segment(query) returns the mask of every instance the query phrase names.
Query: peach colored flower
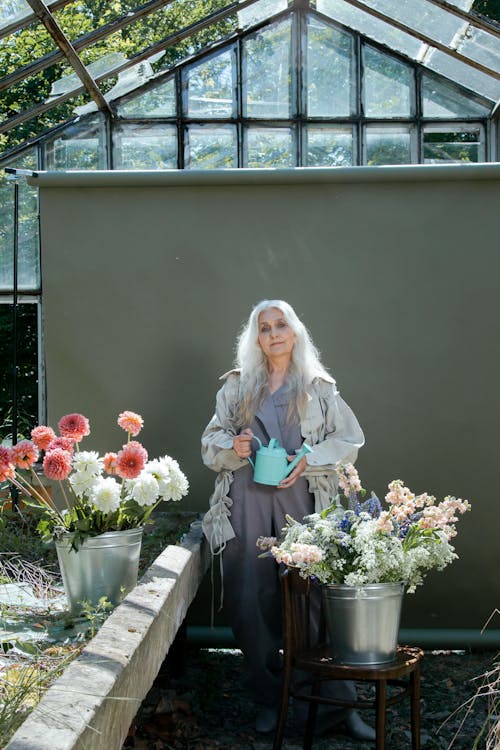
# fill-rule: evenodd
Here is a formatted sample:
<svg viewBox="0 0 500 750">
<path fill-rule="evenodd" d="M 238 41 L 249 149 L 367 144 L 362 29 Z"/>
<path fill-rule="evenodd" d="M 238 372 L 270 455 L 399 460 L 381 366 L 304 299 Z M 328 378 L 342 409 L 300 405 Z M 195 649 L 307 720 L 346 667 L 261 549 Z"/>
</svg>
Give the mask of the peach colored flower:
<svg viewBox="0 0 500 750">
<path fill-rule="evenodd" d="M 43 469 L 46 477 L 55 480 L 62 480 L 67 478 L 72 468 L 72 464 L 71 455 L 66 451 L 60 448 L 56 448 L 46 454 L 43 463 Z"/>
<path fill-rule="evenodd" d="M 58 422 L 58 426 L 61 436 L 69 438 L 76 442 L 80 442 L 84 436 L 86 436 L 90 434 L 89 422 L 87 418 L 77 412 L 63 416 Z"/>
<path fill-rule="evenodd" d="M 23 440 L 12 446 L 10 452 L 12 464 L 13 462 L 17 468 L 25 469 L 31 467 L 38 459 L 39 452 L 35 444 L 29 440 Z"/>
<path fill-rule="evenodd" d="M 46 450 L 51 442 L 56 436 L 54 430 L 50 427 L 43 425 L 34 428 L 31 432 L 31 437 L 33 441 L 39 450 Z"/>
<path fill-rule="evenodd" d="M 142 444 L 137 441 L 131 441 L 127 444 L 129 448 L 130 447 L 136 448 L 137 450 L 141 451 L 145 462 L 148 460 L 148 455 L 147 451 L 143 446 Z M 124 444 L 123 448 L 127 447 Z"/>
<path fill-rule="evenodd" d="M 104 470 L 109 474 L 116 474 L 117 460 L 117 454 L 113 452 L 109 452 L 105 454 L 103 460 Z"/>
<path fill-rule="evenodd" d="M 143 426 L 143 418 L 138 414 L 131 411 L 123 411 L 119 416 L 117 422 L 119 426 L 134 437 L 138 435 L 141 430 Z"/>
<path fill-rule="evenodd" d="M 59 448 L 68 452 L 72 457 L 74 452 L 73 443 L 73 439 L 66 437 L 55 437 L 49 444 L 46 451 L 50 451 Z"/>
<path fill-rule="evenodd" d="M 0 446 L 0 481 L 5 481 L 15 476 L 15 472 L 14 467 L 11 462 L 11 457 L 10 450 L 4 446 Z"/>
<path fill-rule="evenodd" d="M 125 479 L 133 479 L 139 476 L 144 467 L 146 460 L 144 456 L 145 451 L 142 446 L 129 444 L 125 446 L 117 455 L 116 464 L 116 474 Z"/>
</svg>

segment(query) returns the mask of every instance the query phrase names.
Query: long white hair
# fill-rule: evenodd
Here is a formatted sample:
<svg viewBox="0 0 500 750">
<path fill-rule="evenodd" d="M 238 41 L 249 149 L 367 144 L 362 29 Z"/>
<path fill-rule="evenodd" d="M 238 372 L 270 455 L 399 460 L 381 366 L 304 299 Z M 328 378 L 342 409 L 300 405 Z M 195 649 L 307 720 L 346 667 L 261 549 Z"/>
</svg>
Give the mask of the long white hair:
<svg viewBox="0 0 500 750">
<path fill-rule="evenodd" d="M 301 415 L 307 402 L 307 388 L 314 377 L 323 375 L 330 377 L 321 362 L 319 352 L 315 346 L 307 329 L 290 305 L 282 300 L 263 300 L 254 307 L 237 340 L 235 365 L 241 370 L 240 415 L 241 426 L 250 423 L 267 393 L 269 372 L 267 365 L 267 359 L 258 342 L 259 329 L 258 325 L 260 313 L 271 308 L 276 308 L 281 312 L 295 335 L 295 340 L 287 377 L 290 398 L 289 402 L 288 419 L 292 419 L 296 415 Z"/>
</svg>

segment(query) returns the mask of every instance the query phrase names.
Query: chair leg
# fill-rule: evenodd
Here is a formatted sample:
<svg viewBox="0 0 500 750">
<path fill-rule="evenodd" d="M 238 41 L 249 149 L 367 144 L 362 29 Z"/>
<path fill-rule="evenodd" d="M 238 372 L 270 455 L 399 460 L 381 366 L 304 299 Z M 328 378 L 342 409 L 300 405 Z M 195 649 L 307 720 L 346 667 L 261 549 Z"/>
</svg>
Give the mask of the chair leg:
<svg viewBox="0 0 500 750">
<path fill-rule="evenodd" d="M 376 750 L 385 750 L 385 736 L 386 714 L 386 707 L 387 685 L 386 680 L 378 680 L 376 683 Z"/>
<path fill-rule="evenodd" d="M 412 743 L 412 750 L 420 750 L 420 668 L 418 664 L 410 677 L 411 693 L 411 721 Z"/>
<path fill-rule="evenodd" d="M 314 731 L 316 723 L 318 708 L 318 704 L 315 702 L 310 702 L 309 707 L 306 724 L 304 736 L 303 746 L 303 750 L 311 750 L 314 736 Z"/>
<path fill-rule="evenodd" d="M 273 742 L 273 750 L 281 750 L 288 711 L 289 695 L 291 680 L 291 669 L 286 663 L 284 666 L 282 680 L 282 689 L 279 714 Z"/>
</svg>

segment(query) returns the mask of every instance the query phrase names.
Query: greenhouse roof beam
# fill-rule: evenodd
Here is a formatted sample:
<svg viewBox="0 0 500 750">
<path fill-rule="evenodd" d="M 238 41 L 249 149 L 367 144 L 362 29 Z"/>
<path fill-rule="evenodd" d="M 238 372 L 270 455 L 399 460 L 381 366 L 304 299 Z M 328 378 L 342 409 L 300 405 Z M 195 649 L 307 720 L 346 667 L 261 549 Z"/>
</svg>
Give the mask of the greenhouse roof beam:
<svg viewBox="0 0 500 750">
<path fill-rule="evenodd" d="M 149 0 L 151 1 L 139 7 L 134 11 L 123 15 L 91 32 L 84 35 L 75 40 L 72 45 L 76 52 L 81 50 L 136 21 L 140 17 L 145 16 L 160 8 L 171 4 L 176 0 Z M 62 51 L 58 49 L 28 64 L 0 80 L 0 91 L 11 86 L 29 76 L 35 74 L 60 61 L 64 56 Z"/>
<path fill-rule="evenodd" d="M 488 75 L 500 81 L 500 71 L 493 69 L 478 62 L 423 33 L 366 4 L 361 0 L 344 0 L 349 4 L 361 10 L 369 15 L 387 23 L 396 28 L 418 39 L 424 43 Z"/>
<path fill-rule="evenodd" d="M 225 8 L 221 9 L 185 28 L 148 47 L 122 64 L 115 67 L 95 79 L 96 82 L 109 78 L 147 58 L 176 44 L 195 33 L 211 25 L 220 21 L 242 9 L 255 3 L 258 0 L 240 0 L 232 3 Z M 83 85 L 78 88 L 57 97 L 48 102 L 43 102 L 30 109 L 16 115 L 0 124 L 0 134 L 9 130 L 67 100 L 83 91 Z"/>
<path fill-rule="evenodd" d="M 27 0 L 36 15 L 47 30 L 68 61 L 75 72 L 80 79 L 84 87 L 97 106 L 100 111 L 108 111 L 111 115 L 112 111 L 103 94 L 90 74 L 67 37 L 45 4 L 42 0 Z"/>
<path fill-rule="evenodd" d="M 20 20 L 11 23 L 0 28 L 0 39 L 1 39 L 30 25 L 38 19 L 35 13 L 31 13 Z M 50 5 L 50 9 L 51 11 L 60 9 L 74 1 L 72 0 L 54 0 Z"/>
</svg>

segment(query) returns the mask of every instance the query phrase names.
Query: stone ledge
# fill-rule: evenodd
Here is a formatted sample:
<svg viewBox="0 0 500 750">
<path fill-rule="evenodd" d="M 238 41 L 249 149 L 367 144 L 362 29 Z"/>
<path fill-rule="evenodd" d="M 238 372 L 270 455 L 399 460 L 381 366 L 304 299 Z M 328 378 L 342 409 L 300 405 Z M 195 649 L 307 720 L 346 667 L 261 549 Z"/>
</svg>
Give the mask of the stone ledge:
<svg viewBox="0 0 500 750">
<path fill-rule="evenodd" d="M 200 522 L 195 522 L 179 546 L 168 546 L 156 559 L 137 585 L 107 619 L 95 637 L 46 693 L 38 705 L 13 736 L 4 750 L 120 750 L 136 713 L 153 682 L 193 599 L 209 564 L 208 548 L 203 539 Z"/>
</svg>

